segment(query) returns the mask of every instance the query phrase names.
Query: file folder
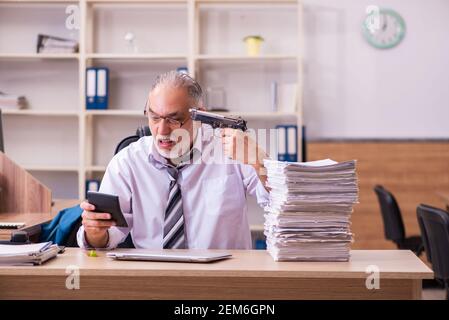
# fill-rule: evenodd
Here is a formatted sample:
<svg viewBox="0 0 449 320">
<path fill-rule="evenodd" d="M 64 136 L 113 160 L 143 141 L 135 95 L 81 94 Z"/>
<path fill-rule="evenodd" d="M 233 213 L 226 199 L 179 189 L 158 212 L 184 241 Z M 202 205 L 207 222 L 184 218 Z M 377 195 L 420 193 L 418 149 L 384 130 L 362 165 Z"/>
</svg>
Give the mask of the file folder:
<svg viewBox="0 0 449 320">
<path fill-rule="evenodd" d="M 276 125 L 278 142 L 277 144 L 278 160 L 280 161 L 284 161 L 297 162 L 298 156 L 298 142 L 297 125 Z"/>
<path fill-rule="evenodd" d="M 94 67 L 86 69 L 86 109 L 108 109 L 108 96 L 109 92 L 108 88 L 109 76 L 109 72 L 108 68 L 103 68 Z"/>
<path fill-rule="evenodd" d="M 284 126 L 280 125 L 278 125 L 277 127 L 276 125 L 277 133 L 277 148 L 278 160 L 281 161 L 286 161 L 286 149 L 287 151 L 286 144 L 286 131 Z"/>
<path fill-rule="evenodd" d="M 287 161 L 293 162 L 297 162 L 298 160 L 298 150 L 297 135 L 298 137 L 297 131 L 297 127 L 296 125 L 294 126 L 287 126 L 286 130 L 287 130 Z"/>
<path fill-rule="evenodd" d="M 86 71 L 86 108 L 89 109 L 94 109 L 96 92 L 96 70 L 93 68 L 88 68 Z"/>
<path fill-rule="evenodd" d="M 108 77 L 109 79 L 108 73 L 109 73 L 107 68 L 98 68 L 97 71 L 97 97 L 96 104 L 98 109 L 107 109 L 108 105 Z"/>
</svg>

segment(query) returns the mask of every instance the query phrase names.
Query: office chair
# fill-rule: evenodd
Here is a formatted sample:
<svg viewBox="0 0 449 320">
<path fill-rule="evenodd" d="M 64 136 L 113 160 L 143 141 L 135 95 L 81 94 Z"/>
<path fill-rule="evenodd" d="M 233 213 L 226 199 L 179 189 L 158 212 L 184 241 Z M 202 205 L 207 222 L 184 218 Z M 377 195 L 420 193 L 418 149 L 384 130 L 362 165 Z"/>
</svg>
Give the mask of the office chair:
<svg viewBox="0 0 449 320">
<path fill-rule="evenodd" d="M 136 131 L 136 134 L 134 135 L 129 136 L 120 141 L 115 150 L 114 155 L 132 143 L 135 142 L 144 136 L 151 136 L 151 132 L 149 128 L 149 126 L 139 126 Z"/>
<path fill-rule="evenodd" d="M 424 249 L 422 242 L 421 236 L 414 236 L 406 237 L 405 230 L 400 210 L 395 198 L 392 193 L 391 193 L 380 185 L 376 185 L 374 189 L 379 201 L 384 227 L 385 238 L 392 241 L 397 245 L 398 249 L 412 250 L 418 257 Z"/>
<path fill-rule="evenodd" d="M 443 210 L 422 204 L 417 207 L 417 215 L 423 237 L 425 249 L 428 255 L 429 261 L 431 260 L 432 268 L 435 274 L 435 278 L 443 282 L 446 292 L 446 300 L 449 300 L 449 213 Z"/>
<path fill-rule="evenodd" d="M 424 250 L 426 254 L 427 261 L 430 263 L 432 262 L 431 259 L 431 255 L 428 237 L 425 227 L 424 222 L 422 216 L 419 212 L 423 210 L 422 209 L 418 211 L 419 207 L 418 205 L 417 212 L 417 219 L 421 234 Z"/>
<path fill-rule="evenodd" d="M 139 139 L 144 136 L 151 136 L 151 132 L 148 126 L 139 126 L 136 131 L 136 134 L 125 138 L 120 141 L 115 149 L 114 154 L 115 155 L 123 149 Z M 82 219 L 80 218 L 71 231 L 66 241 L 66 247 L 78 247 L 76 237 L 78 230 L 82 224 Z M 123 243 L 118 245 L 119 248 L 134 248 L 132 238 L 130 233 Z"/>
</svg>

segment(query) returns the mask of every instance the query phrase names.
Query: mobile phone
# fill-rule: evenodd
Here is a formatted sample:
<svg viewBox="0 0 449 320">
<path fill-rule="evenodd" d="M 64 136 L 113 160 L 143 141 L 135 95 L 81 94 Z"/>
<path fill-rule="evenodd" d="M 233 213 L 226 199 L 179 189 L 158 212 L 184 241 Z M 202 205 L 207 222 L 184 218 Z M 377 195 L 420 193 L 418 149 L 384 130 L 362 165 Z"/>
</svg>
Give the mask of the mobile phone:
<svg viewBox="0 0 449 320">
<path fill-rule="evenodd" d="M 121 210 L 119 202 L 119 197 L 115 195 L 108 194 L 92 191 L 87 191 L 87 199 L 89 203 L 95 206 L 94 212 L 110 213 L 111 219 L 115 221 L 117 227 L 128 227 L 126 220 Z"/>
</svg>

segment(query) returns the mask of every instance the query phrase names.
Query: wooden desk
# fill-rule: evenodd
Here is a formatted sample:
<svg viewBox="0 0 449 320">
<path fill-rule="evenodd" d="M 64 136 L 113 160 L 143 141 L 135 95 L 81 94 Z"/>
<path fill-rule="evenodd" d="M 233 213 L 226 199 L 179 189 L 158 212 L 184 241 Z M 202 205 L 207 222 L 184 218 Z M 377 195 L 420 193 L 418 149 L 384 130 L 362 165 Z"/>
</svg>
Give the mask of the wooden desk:
<svg viewBox="0 0 449 320">
<path fill-rule="evenodd" d="M 41 266 L 35 267 L 16 267 L 0 266 L 0 298 L 5 299 L 241 299 L 420 299 L 422 279 L 433 279 L 433 272 L 418 259 L 411 251 L 387 250 L 370 251 L 362 250 L 353 251 L 350 262 L 315 263 L 293 262 L 275 262 L 265 250 L 232 250 L 233 259 L 207 264 L 115 261 L 105 257 L 105 252 L 98 252 L 99 258 L 88 257 L 83 250 L 69 247 L 65 253 Z M 367 275 L 366 268 L 370 265 L 377 265 L 380 270 L 380 290 L 368 290 L 365 284 Z M 78 266 L 80 275 L 80 290 L 68 290 L 65 286 L 67 277 L 66 270 L 67 266 Z"/>
<path fill-rule="evenodd" d="M 444 202 L 446 206 L 446 209 L 449 213 L 449 191 L 447 192 L 437 192 L 438 196 L 442 199 L 443 199 Z"/>
<path fill-rule="evenodd" d="M 10 240 L 12 231 L 18 231 L 18 230 L 27 232 L 28 236 L 31 238 L 39 234 L 41 230 L 41 225 L 48 222 L 55 216 L 51 213 L 0 213 L 0 222 L 24 222 L 25 226 L 20 229 L 0 229 L 0 240 Z"/>
<path fill-rule="evenodd" d="M 0 222 L 23 222 L 26 224 L 24 228 L 18 229 L 0 229 L 0 240 L 9 240 L 12 232 L 17 230 L 26 231 L 30 238 L 36 237 L 40 233 L 41 229 L 41 225 L 51 221 L 58 213 L 61 210 L 70 207 L 74 206 L 81 202 L 77 199 L 55 199 L 54 202 L 54 206 L 52 206 L 52 213 L 0 213 Z"/>
</svg>

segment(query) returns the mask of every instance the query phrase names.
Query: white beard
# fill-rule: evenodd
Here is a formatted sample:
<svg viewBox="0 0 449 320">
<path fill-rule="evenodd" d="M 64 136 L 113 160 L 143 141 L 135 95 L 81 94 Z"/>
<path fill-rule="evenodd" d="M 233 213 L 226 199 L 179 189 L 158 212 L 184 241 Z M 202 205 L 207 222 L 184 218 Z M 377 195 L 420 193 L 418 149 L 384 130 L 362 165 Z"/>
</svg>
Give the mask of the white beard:
<svg viewBox="0 0 449 320">
<path fill-rule="evenodd" d="M 175 159 L 180 157 L 184 155 L 190 151 L 190 140 L 191 142 L 190 136 L 187 130 L 183 129 L 174 129 L 170 135 L 158 135 L 154 138 L 154 142 L 156 149 L 161 156 L 167 159 Z M 175 142 L 174 146 L 169 150 L 160 148 L 159 143 L 160 140 L 169 140 Z M 179 139 L 179 137 L 182 137 L 181 141 L 177 142 Z"/>
</svg>

